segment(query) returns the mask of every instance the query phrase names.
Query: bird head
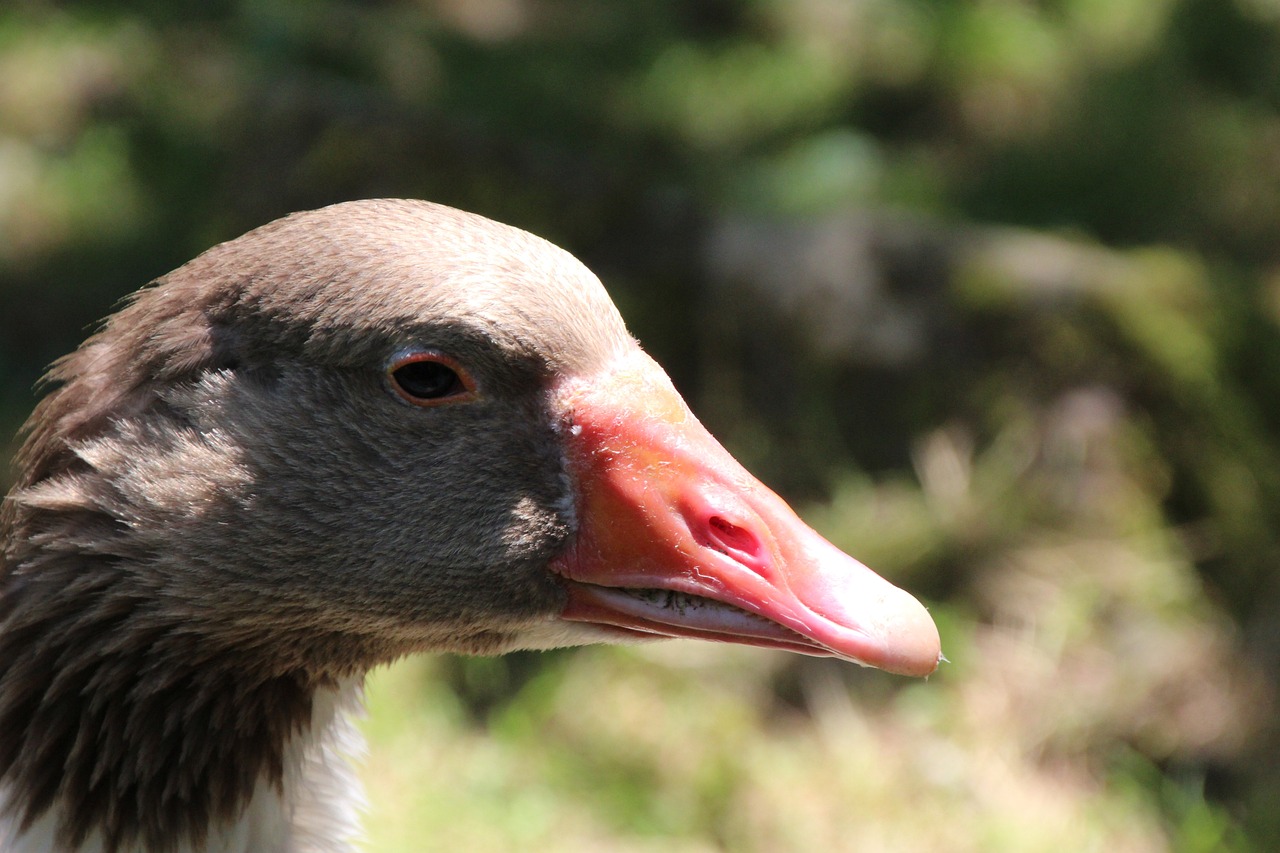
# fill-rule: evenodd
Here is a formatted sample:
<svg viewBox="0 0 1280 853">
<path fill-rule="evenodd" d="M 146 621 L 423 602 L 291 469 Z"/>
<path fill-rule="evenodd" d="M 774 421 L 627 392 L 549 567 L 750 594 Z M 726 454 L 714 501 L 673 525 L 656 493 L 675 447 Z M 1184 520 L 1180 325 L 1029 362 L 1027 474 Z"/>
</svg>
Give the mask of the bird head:
<svg viewBox="0 0 1280 853">
<path fill-rule="evenodd" d="M 659 366 L 632 339 L 599 280 L 569 254 L 525 232 L 435 204 L 386 200 L 348 203 L 288 217 L 213 248 L 139 293 L 51 374 L 58 386 L 34 413 L 6 523 L 8 586 L 65 585 L 57 565 L 109 564 L 113 594 L 128 596 L 130 617 L 146 625 L 179 622 L 210 648 L 259 649 L 277 668 L 354 669 L 417 649 L 490 653 L 592 642 L 692 637 L 832 656 L 911 675 L 932 673 L 940 657 L 937 631 L 923 605 L 817 535 L 776 495 L 748 473 L 697 421 Z"/>
</svg>

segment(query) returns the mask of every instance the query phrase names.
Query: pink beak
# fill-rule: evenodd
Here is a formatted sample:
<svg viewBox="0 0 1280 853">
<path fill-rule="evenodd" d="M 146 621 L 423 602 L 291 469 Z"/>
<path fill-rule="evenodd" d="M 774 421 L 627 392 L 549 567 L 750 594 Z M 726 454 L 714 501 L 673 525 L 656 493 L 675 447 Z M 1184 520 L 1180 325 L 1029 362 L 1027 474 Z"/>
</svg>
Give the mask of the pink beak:
<svg viewBox="0 0 1280 853">
<path fill-rule="evenodd" d="M 597 376 L 564 382 L 555 392 L 563 416 L 570 471 L 577 483 L 579 531 L 572 548 L 552 565 L 566 580 L 568 602 L 561 619 L 593 624 L 616 634 L 709 639 L 842 658 L 899 674 L 923 676 L 934 672 L 941 657 L 939 634 L 922 604 L 835 547 L 802 522 L 784 501 L 745 471 L 693 416 L 657 364 L 642 354 Z"/>
</svg>

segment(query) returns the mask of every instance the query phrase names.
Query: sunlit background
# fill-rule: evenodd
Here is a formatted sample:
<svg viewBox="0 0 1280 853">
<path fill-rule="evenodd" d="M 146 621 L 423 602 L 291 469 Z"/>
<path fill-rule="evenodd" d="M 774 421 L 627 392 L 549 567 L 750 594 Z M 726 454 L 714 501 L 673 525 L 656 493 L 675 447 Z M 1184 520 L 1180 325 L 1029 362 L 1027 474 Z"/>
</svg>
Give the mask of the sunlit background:
<svg viewBox="0 0 1280 853">
<path fill-rule="evenodd" d="M 368 851 L 1195 851 L 1280 849 L 1280 572 L 1280 2 L 1276 0 L 545 0 L 143 2 L 6 0 L 0 8 L 0 431 L 9 453 L 43 367 L 74 345 L 125 294 L 211 245 L 289 211 L 362 196 L 422 196 L 527 228 L 570 249 L 602 276 L 640 340 L 664 363 L 711 430 L 827 536 L 930 604 L 951 662 L 925 683 L 784 654 L 682 643 L 481 659 L 423 658 L 378 673 L 370 685 Z"/>
</svg>

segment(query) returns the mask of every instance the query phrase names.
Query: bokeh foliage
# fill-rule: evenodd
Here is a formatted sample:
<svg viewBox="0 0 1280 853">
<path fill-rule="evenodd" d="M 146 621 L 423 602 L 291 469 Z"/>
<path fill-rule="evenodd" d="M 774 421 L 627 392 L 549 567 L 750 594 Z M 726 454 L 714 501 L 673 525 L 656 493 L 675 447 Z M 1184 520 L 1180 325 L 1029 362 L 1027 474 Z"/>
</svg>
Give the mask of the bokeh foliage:
<svg viewBox="0 0 1280 853">
<path fill-rule="evenodd" d="M 672 850 L 1264 850 L 1280 848 L 1280 734 L 1274 721 L 1280 658 L 1280 5 L 1272 0 L 472 0 L 137 2 L 12 0 L 0 8 L 0 427 L 11 436 L 30 407 L 35 379 L 123 295 L 216 242 L 292 210 L 379 194 L 431 198 L 531 229 L 571 249 L 601 274 L 636 332 L 730 447 L 836 542 L 930 601 L 952 662 L 927 683 L 911 684 L 823 661 L 687 645 L 510 657 L 499 661 L 427 660 L 380 675 L 372 687 L 371 850 L 453 849 Z"/>
</svg>

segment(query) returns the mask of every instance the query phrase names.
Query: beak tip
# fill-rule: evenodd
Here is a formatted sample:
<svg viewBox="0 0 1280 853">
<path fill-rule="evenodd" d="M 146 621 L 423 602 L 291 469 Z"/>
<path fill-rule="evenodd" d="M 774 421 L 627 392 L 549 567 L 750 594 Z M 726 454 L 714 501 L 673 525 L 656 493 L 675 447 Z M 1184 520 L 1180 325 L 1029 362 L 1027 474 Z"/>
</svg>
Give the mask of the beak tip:
<svg viewBox="0 0 1280 853">
<path fill-rule="evenodd" d="M 884 623 L 883 634 L 884 660 L 875 664 L 885 670 L 902 675 L 922 677 L 934 673 L 943 658 L 939 633 L 935 623 L 925 607 L 913 596 L 903 591 L 894 611 Z"/>
<path fill-rule="evenodd" d="M 809 548 L 812 564 L 823 570 L 806 576 L 815 582 L 795 585 L 792 589 L 810 609 L 824 618 L 833 629 L 816 638 L 845 658 L 895 674 L 922 677 L 934 673 L 942 657 L 940 637 L 936 624 L 926 608 L 916 597 L 886 580 L 858 561 L 823 540 L 820 544 Z"/>
</svg>

